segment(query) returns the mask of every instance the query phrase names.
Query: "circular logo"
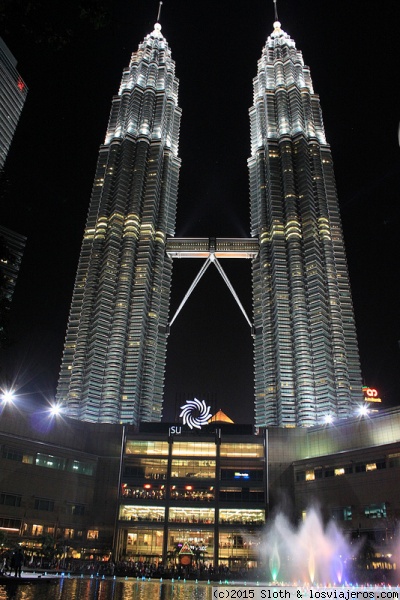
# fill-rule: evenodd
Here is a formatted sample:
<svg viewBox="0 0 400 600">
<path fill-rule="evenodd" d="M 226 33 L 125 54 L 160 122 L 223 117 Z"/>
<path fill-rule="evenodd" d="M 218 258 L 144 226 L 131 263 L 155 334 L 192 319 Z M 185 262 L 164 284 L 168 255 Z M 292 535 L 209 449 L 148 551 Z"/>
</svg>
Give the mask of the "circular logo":
<svg viewBox="0 0 400 600">
<path fill-rule="evenodd" d="M 180 407 L 182 409 L 179 416 L 182 417 L 184 425 L 188 425 L 190 429 L 196 428 L 200 430 L 203 425 L 207 424 L 211 416 L 210 408 L 206 404 L 204 400 L 201 401 L 195 398 L 192 400 L 188 400 L 184 405 Z"/>
</svg>

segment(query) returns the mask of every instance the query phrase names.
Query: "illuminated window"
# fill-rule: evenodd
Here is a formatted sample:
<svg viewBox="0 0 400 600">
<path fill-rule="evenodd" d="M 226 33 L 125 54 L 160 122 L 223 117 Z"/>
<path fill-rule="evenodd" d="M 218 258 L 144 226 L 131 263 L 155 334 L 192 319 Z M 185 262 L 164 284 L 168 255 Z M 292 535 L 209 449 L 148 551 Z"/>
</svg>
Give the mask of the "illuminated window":
<svg viewBox="0 0 400 600">
<path fill-rule="evenodd" d="M 144 506 L 140 506 L 122 505 L 120 507 L 119 520 L 140 521 L 163 522 L 165 517 L 165 507 Z"/>
<path fill-rule="evenodd" d="M 140 529 L 139 533 L 128 532 L 127 539 L 127 554 L 132 554 L 130 553 L 145 555 L 160 555 L 161 557 L 162 552 L 163 534 L 162 530 Z"/>
<path fill-rule="evenodd" d="M 338 468 L 335 468 L 334 471 L 334 475 L 337 476 L 344 475 L 345 473 L 345 469 L 342 467 Z"/>
<path fill-rule="evenodd" d="M 377 469 L 377 467 L 376 463 L 367 463 L 366 465 L 366 469 L 367 473 L 368 471 L 372 471 Z"/>
<path fill-rule="evenodd" d="M 206 524 L 213 524 L 215 519 L 215 510 L 212 508 L 203 508 L 199 509 L 195 508 L 172 508 L 171 506 L 169 514 L 169 521 L 172 522 L 183 523 Z"/>
<path fill-rule="evenodd" d="M 240 457 L 242 458 L 247 457 L 262 458 L 264 455 L 264 449 L 262 444 L 257 444 L 251 443 L 247 444 L 243 443 L 222 443 L 220 449 L 220 453 L 221 457 Z"/>
<path fill-rule="evenodd" d="M 33 524 L 32 527 L 32 535 L 35 536 L 39 536 L 43 534 L 43 526 L 41 525 Z"/>
<path fill-rule="evenodd" d="M 87 533 L 87 539 L 98 539 L 99 535 L 99 531 L 97 530 L 88 530 Z"/>
<path fill-rule="evenodd" d="M 215 478 L 215 468 L 216 464 L 215 460 L 188 460 L 176 459 L 172 461 L 171 476 L 178 478 L 188 477 L 193 478 Z"/>
<path fill-rule="evenodd" d="M 307 481 L 311 481 L 315 480 L 315 474 L 313 469 L 311 470 L 306 470 L 305 476 L 305 480 Z"/>
<path fill-rule="evenodd" d="M 172 500 L 178 500 L 202 502 L 209 502 L 213 500 L 215 496 L 214 486 L 207 487 L 191 486 L 182 486 L 172 485 L 170 494 Z"/>
<path fill-rule="evenodd" d="M 127 442 L 126 447 L 126 453 L 129 454 L 159 455 L 168 455 L 168 442 L 156 441 L 150 441 L 132 440 Z"/>
<path fill-rule="evenodd" d="M 38 466 L 43 467 L 55 469 L 64 470 L 66 463 L 66 459 L 50 455 L 38 453 L 36 456 L 35 464 Z"/>
<path fill-rule="evenodd" d="M 386 518 L 387 514 L 386 507 L 385 503 L 382 503 L 378 504 L 374 504 L 368 505 L 364 507 L 364 513 L 367 518 Z"/>
<path fill-rule="evenodd" d="M 74 529 L 69 528 L 65 528 L 64 531 L 64 537 L 68 539 L 72 539 L 74 536 Z"/>
<path fill-rule="evenodd" d="M 168 546 L 168 551 L 175 554 L 178 553 L 184 544 L 188 544 L 191 550 L 195 553 L 199 552 L 205 560 L 210 561 L 212 559 L 214 548 L 214 535 L 209 531 L 202 530 L 200 528 L 195 530 L 187 530 L 184 534 L 180 528 L 176 530 L 170 529 L 169 531 Z"/>
<path fill-rule="evenodd" d="M 172 454 L 175 456 L 216 456 L 216 447 L 215 443 L 211 442 L 174 442 L 172 449 Z"/>
<path fill-rule="evenodd" d="M 70 472 L 82 474 L 90 476 L 94 474 L 94 466 L 93 464 L 76 460 L 69 460 L 67 466 L 67 470 Z"/>
<path fill-rule="evenodd" d="M 130 458 L 124 469 L 124 476 L 157 480 L 158 479 L 166 479 L 167 473 L 167 465 L 168 463 L 166 459 L 148 458 L 141 458 Z"/>
<path fill-rule="evenodd" d="M 260 509 L 220 509 L 219 518 L 221 523 L 245 525 L 262 524 L 265 522 L 265 511 Z"/>
<path fill-rule="evenodd" d="M 7 447 L 3 447 L 2 453 L 2 457 L 9 460 L 12 460 L 25 463 L 26 464 L 33 464 L 33 456 L 29 455 L 23 454 L 23 452 L 16 449 Z"/>
</svg>

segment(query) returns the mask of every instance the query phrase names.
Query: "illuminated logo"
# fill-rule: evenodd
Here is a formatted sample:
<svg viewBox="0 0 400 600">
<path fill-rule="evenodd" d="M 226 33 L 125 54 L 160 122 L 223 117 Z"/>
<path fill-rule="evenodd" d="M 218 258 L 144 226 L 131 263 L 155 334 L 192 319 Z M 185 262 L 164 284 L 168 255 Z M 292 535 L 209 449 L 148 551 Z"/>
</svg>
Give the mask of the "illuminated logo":
<svg viewBox="0 0 400 600">
<path fill-rule="evenodd" d="M 367 387 L 363 387 L 364 396 L 366 401 L 373 402 L 381 402 L 378 391 L 376 389 Z"/>
<path fill-rule="evenodd" d="M 179 416 L 182 417 L 184 425 L 188 425 L 190 429 L 196 428 L 200 430 L 203 425 L 206 425 L 211 417 L 210 407 L 207 406 L 204 400 L 201 401 L 195 398 L 192 400 L 187 400 L 184 405 L 180 407 L 182 409 Z"/>
<path fill-rule="evenodd" d="M 248 479 L 250 478 L 249 473 L 245 472 L 235 472 L 234 474 L 234 478 L 237 479 Z"/>
<path fill-rule="evenodd" d="M 182 427 L 180 426 L 172 426 L 170 427 L 169 428 L 169 435 L 180 435 L 182 432 Z"/>
</svg>

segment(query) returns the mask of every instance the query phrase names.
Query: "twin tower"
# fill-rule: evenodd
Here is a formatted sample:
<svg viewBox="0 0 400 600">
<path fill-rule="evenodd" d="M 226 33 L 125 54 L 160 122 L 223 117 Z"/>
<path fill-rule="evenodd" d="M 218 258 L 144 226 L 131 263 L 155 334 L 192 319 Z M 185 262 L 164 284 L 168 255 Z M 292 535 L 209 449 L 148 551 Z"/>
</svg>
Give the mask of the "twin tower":
<svg viewBox="0 0 400 600">
<path fill-rule="evenodd" d="M 252 262 L 255 413 L 255 426 L 313 426 L 329 418 L 347 418 L 362 398 L 360 366 L 353 309 L 331 153 L 325 137 L 319 98 L 314 92 L 310 72 L 293 41 L 277 20 L 263 50 L 254 82 L 254 101 L 250 111 L 251 155 L 248 161 L 250 183 L 251 239 L 174 239 L 180 162 L 178 147 L 181 113 L 178 103 L 178 83 L 170 49 L 158 23 L 132 56 L 129 67 L 124 70 L 118 95 L 114 96 L 105 140 L 100 150 L 73 295 L 56 398 L 73 418 L 93 422 L 138 424 L 143 421 L 161 421 L 169 318 L 169 309 L 173 256 L 205 256 L 206 264 L 214 261 L 223 274 L 220 260 L 225 257 L 248 257 Z"/>
</svg>

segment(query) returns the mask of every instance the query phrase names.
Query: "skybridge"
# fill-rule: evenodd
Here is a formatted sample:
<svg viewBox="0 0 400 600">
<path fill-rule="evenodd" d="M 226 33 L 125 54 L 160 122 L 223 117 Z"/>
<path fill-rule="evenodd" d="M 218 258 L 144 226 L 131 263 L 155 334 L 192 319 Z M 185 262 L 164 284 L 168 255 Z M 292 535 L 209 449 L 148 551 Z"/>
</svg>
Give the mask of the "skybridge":
<svg viewBox="0 0 400 600">
<path fill-rule="evenodd" d="M 170 328 L 186 302 L 200 280 L 210 265 L 214 264 L 233 296 L 251 329 L 253 334 L 253 325 L 248 316 L 241 302 L 220 263 L 218 259 L 252 259 L 256 257 L 259 251 L 259 244 L 258 239 L 252 238 L 168 238 L 166 245 L 166 251 L 167 255 L 174 259 L 179 258 L 200 258 L 205 260 L 199 272 L 191 285 L 173 317 L 169 323 Z"/>
<path fill-rule="evenodd" d="M 167 239 L 166 248 L 166 252 L 172 258 L 209 258 L 212 254 L 217 258 L 232 258 L 251 259 L 257 256 L 259 249 L 259 245 L 258 238 L 171 238 Z"/>
</svg>

